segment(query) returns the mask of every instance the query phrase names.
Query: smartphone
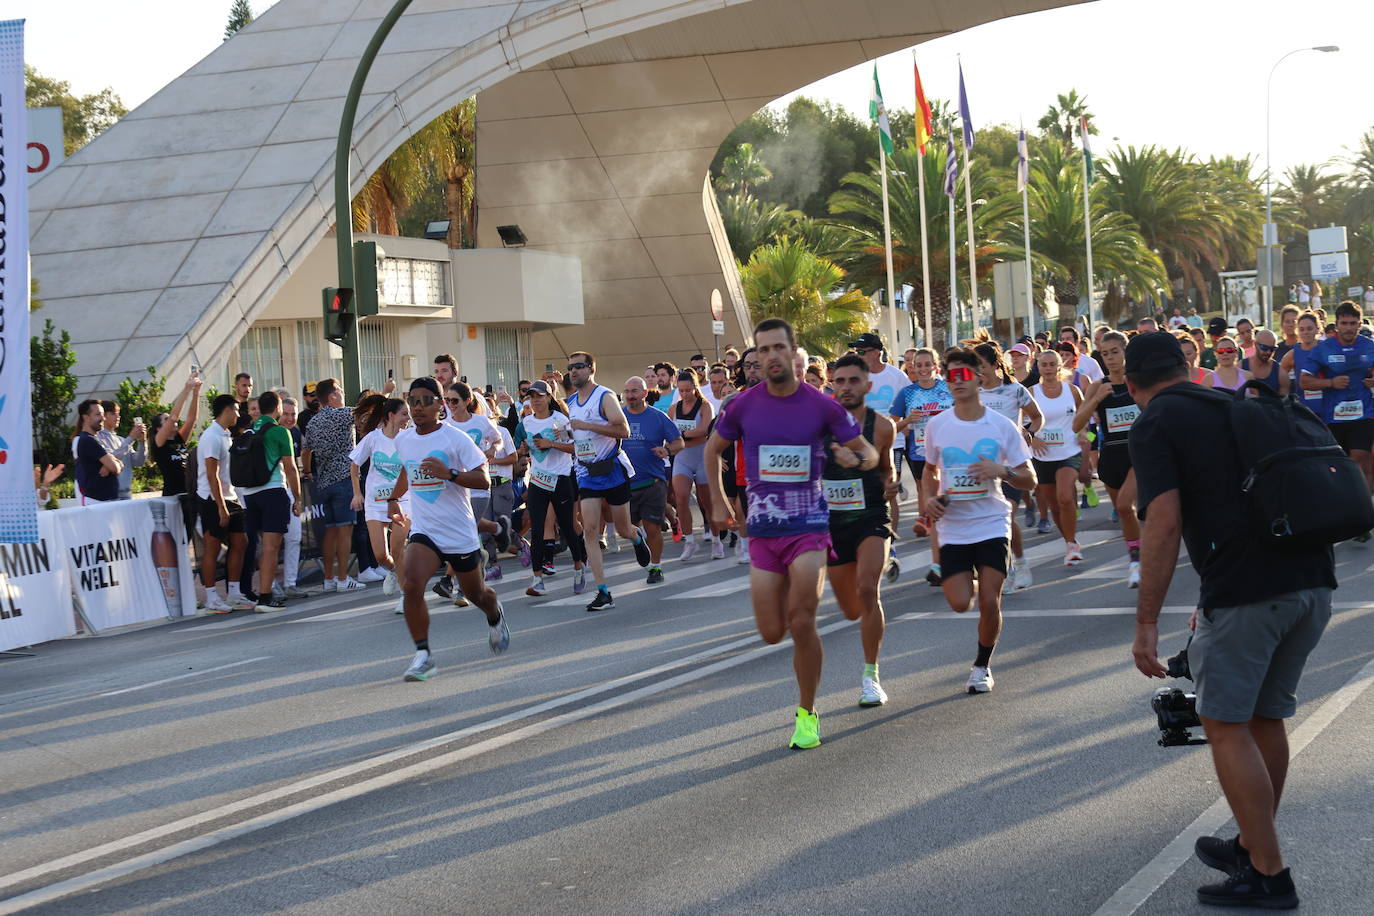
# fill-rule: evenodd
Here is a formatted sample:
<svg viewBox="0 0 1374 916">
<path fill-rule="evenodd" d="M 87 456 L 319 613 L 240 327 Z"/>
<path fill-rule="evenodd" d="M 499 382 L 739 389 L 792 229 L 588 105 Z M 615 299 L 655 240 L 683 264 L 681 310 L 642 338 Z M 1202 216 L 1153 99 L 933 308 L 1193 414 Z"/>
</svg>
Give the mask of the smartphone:
<svg viewBox="0 0 1374 916">
<path fill-rule="evenodd" d="M 552 362 L 546 364 L 546 372 L 551 371 L 555 368 Z"/>
<path fill-rule="evenodd" d="M 497 386 L 496 391 L 499 395 L 508 396 L 508 391 L 507 386 L 501 385 L 503 386 Z"/>
<path fill-rule="evenodd" d="M 460 377 L 460 381 L 465 384 L 468 382 L 468 377 L 465 375 L 461 376 Z"/>
<path fill-rule="evenodd" d="M 394 369 L 388 369 L 387 374 L 388 380 L 394 379 Z"/>
<path fill-rule="evenodd" d="M 485 387 L 485 393 L 490 396 L 493 392 L 493 386 L 488 383 Z"/>
<path fill-rule="evenodd" d="M 144 424 L 144 421 L 142 417 L 135 417 L 133 420 L 133 426 L 140 426 Z"/>
</svg>

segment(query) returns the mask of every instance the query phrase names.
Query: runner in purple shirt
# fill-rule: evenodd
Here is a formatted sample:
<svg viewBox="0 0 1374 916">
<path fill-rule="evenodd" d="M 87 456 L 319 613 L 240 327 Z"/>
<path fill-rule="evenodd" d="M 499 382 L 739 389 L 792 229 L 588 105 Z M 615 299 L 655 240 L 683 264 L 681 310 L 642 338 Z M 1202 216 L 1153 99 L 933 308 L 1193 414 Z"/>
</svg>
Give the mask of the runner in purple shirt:
<svg viewBox="0 0 1374 916">
<path fill-rule="evenodd" d="M 827 457 L 824 444 L 828 435 L 835 439 L 831 452 L 840 466 L 868 470 L 878 463 L 878 455 L 848 411 L 837 402 L 801 382 L 794 364 L 796 347 L 793 328 L 783 319 L 769 318 L 753 330 L 759 359 L 767 382 L 739 394 L 724 407 L 705 449 L 706 474 L 712 491 L 712 522 L 721 527 L 737 526 L 722 487 L 720 461 L 722 453 L 736 441 L 742 441 L 748 482 L 747 507 L 752 600 L 759 634 L 772 645 L 791 632 L 800 698 L 790 747 L 805 749 L 820 745 L 815 699 L 822 666 L 822 647 L 816 627 L 816 614 L 830 550 L 829 515 L 820 484 Z"/>
</svg>

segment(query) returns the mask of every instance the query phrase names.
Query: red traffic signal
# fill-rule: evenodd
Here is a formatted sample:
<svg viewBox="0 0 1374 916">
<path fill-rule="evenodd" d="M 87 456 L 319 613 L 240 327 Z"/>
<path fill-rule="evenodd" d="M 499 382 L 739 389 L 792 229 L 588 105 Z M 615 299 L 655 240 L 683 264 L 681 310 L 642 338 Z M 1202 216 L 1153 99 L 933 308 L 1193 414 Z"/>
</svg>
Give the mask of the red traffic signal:
<svg viewBox="0 0 1374 916">
<path fill-rule="evenodd" d="M 348 288 L 324 288 L 323 296 L 324 337 L 336 343 L 342 342 L 347 336 L 352 324 L 353 316 L 351 308 L 354 290 Z"/>
</svg>

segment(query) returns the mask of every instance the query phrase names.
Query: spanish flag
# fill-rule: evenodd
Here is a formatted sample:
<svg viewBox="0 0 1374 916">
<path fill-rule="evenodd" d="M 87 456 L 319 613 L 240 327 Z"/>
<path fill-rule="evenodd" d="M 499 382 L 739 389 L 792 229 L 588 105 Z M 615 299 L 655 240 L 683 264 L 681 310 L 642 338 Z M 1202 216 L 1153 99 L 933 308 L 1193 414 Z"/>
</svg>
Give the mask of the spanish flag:
<svg viewBox="0 0 1374 916">
<path fill-rule="evenodd" d="M 915 94 L 917 114 L 915 126 L 916 140 L 920 153 L 924 155 L 927 143 L 933 138 L 931 108 L 926 98 L 919 72 L 913 54 L 913 65 L 915 81 Z"/>
</svg>

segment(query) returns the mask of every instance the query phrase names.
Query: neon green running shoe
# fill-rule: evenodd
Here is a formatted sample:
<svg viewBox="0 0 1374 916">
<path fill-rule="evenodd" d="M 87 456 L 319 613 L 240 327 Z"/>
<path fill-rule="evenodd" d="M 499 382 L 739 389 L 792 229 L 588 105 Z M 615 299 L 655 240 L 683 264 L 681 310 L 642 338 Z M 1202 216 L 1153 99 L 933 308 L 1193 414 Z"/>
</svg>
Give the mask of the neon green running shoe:
<svg viewBox="0 0 1374 916">
<path fill-rule="evenodd" d="M 794 749 L 808 749 L 818 747 L 821 743 L 817 714 L 798 707 L 797 711 L 795 729 L 788 747 Z"/>
<path fill-rule="evenodd" d="M 1099 504 L 1100 500 L 1095 488 L 1091 483 L 1085 486 L 1085 493 L 1087 504 L 1089 508 L 1096 508 Z"/>
</svg>

